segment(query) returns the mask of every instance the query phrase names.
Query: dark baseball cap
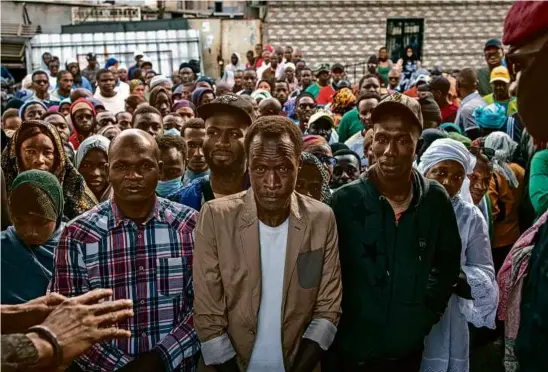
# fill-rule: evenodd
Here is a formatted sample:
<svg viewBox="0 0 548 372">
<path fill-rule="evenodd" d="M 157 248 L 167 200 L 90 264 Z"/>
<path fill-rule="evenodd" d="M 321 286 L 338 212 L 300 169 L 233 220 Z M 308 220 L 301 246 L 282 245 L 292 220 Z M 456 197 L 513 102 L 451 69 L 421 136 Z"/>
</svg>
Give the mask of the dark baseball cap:
<svg viewBox="0 0 548 372">
<path fill-rule="evenodd" d="M 489 48 L 494 47 L 499 48 L 497 49 L 502 49 L 502 44 L 500 40 L 496 39 L 491 39 L 487 41 L 484 47 L 484 51 Z"/>
<path fill-rule="evenodd" d="M 344 72 L 345 69 L 343 65 L 339 63 L 336 63 L 332 66 L 331 71 L 333 72 L 338 70 L 339 71 Z"/>
<path fill-rule="evenodd" d="M 434 90 L 443 92 L 447 92 L 451 89 L 450 88 L 451 85 L 448 79 L 443 76 L 437 76 L 433 77 L 429 84 L 430 88 L 430 91 L 434 91 Z"/>
<path fill-rule="evenodd" d="M 225 95 L 218 97 L 211 102 L 198 107 L 198 116 L 204 120 L 204 121 L 217 114 L 221 114 L 228 113 L 240 117 L 247 122 L 247 126 L 251 125 L 255 118 L 254 108 L 250 102 L 241 96 L 233 94 L 225 94 Z"/>
<path fill-rule="evenodd" d="M 378 123 L 384 116 L 392 116 L 399 113 L 404 118 L 422 131 L 423 125 L 422 113 L 420 103 L 416 100 L 400 93 L 395 93 L 388 96 L 379 103 L 373 111 L 371 118 L 372 123 Z"/>
<path fill-rule="evenodd" d="M 95 53 L 91 53 L 91 52 L 87 54 L 86 59 L 89 61 L 98 59 L 97 58 L 97 57 Z"/>
<path fill-rule="evenodd" d="M 317 75 L 321 73 L 322 72 L 331 72 L 331 69 L 329 64 L 323 64 L 315 71 L 315 75 Z"/>
</svg>

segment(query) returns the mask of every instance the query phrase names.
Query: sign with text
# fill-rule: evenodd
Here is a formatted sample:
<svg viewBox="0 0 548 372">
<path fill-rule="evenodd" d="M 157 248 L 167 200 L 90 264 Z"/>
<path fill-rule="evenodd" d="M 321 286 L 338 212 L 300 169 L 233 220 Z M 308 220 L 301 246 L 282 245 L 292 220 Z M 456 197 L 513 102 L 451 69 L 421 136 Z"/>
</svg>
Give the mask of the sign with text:
<svg viewBox="0 0 548 372">
<path fill-rule="evenodd" d="M 93 22 L 132 21 L 141 21 L 141 12 L 140 7 L 72 7 L 72 24 L 78 24 L 88 22 Z"/>
</svg>

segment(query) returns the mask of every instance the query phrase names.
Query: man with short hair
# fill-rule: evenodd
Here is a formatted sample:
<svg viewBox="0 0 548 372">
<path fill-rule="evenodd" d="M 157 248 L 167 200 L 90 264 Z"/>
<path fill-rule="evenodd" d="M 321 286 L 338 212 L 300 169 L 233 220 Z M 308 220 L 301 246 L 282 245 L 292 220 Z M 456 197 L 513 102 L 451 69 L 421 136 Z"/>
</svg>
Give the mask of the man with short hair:
<svg viewBox="0 0 548 372">
<path fill-rule="evenodd" d="M 243 89 L 243 81 L 244 71 L 242 70 L 236 70 L 234 73 L 234 85 L 231 92 L 236 93 Z"/>
<path fill-rule="evenodd" d="M 183 84 L 187 83 L 191 83 L 195 81 L 196 79 L 195 73 L 189 63 L 185 62 L 179 66 L 179 75 L 181 79 Z"/>
<path fill-rule="evenodd" d="M 332 82 L 332 87 L 334 90 L 338 90 L 338 83 L 345 78 L 345 70 L 343 65 L 339 63 L 337 63 L 332 66 L 331 70 Z"/>
<path fill-rule="evenodd" d="M 494 68 L 502 65 L 502 61 L 504 57 L 504 52 L 501 41 L 497 39 L 491 39 L 486 42 L 484 49 L 484 55 L 487 66 L 477 70 L 478 82 L 478 90 L 480 95 L 484 96 L 494 92 L 493 91 L 490 81 L 491 74 Z"/>
<path fill-rule="evenodd" d="M 273 97 L 277 99 L 279 101 L 282 106 L 287 102 L 290 91 L 289 84 L 286 82 L 288 81 L 280 80 L 275 83 L 275 88 L 273 93 Z"/>
<path fill-rule="evenodd" d="M 429 84 L 429 89 L 432 94 L 434 99 L 438 106 L 441 112 L 441 122 L 444 123 L 449 122 L 454 124 L 456 117 L 458 109 L 458 106 L 452 103 L 449 98 L 449 92 L 451 85 L 448 79 L 443 76 L 436 76 L 432 78 Z"/>
<path fill-rule="evenodd" d="M 205 136 L 205 124 L 202 118 L 194 118 L 184 123 L 181 132 L 181 137 L 185 140 L 188 151 L 187 158 L 188 160 L 183 179 L 183 183 L 185 186 L 195 179 L 207 176 L 209 173 L 208 165 L 205 159 L 203 149 L 202 150 Z"/>
<path fill-rule="evenodd" d="M 134 78 L 134 74 L 136 69 L 140 69 L 142 64 L 142 60 L 144 56 L 144 53 L 138 50 L 137 49 L 134 53 L 134 55 L 135 65 L 131 66 L 128 72 L 129 78 L 130 80 Z"/>
<path fill-rule="evenodd" d="M 276 98 L 270 97 L 261 100 L 258 106 L 259 114 L 260 117 L 264 116 L 275 115 L 280 115 L 281 111 L 282 111 L 282 107 L 280 103 Z"/>
<path fill-rule="evenodd" d="M 49 79 L 47 73 L 41 70 L 36 70 L 38 71 L 34 71 L 31 77 L 32 81 L 32 88 L 34 91 L 37 98 L 42 101 L 49 103 L 50 96 L 49 92 Z"/>
<path fill-rule="evenodd" d="M 334 90 L 329 83 L 331 78 L 331 70 L 328 65 L 321 65 L 319 69 L 316 71 L 316 75 L 317 81 L 306 88 L 306 92 L 312 94 L 316 101 L 320 105 L 326 105 L 332 101 L 332 96 L 335 92 L 335 88 Z"/>
<path fill-rule="evenodd" d="M 388 76 L 388 81 L 389 83 L 388 88 L 388 92 L 391 94 L 395 93 L 400 91 L 400 83 L 401 75 L 400 71 L 396 68 L 393 68 L 389 71 Z"/>
<path fill-rule="evenodd" d="M 97 72 L 96 76 L 98 87 L 93 97 L 99 100 L 104 105 L 106 110 L 115 113 L 125 110 L 125 97 L 119 92 L 115 91 L 116 83 L 116 78 L 113 73 L 107 69 L 101 69 Z"/>
<path fill-rule="evenodd" d="M 493 93 L 487 95 L 483 97 L 484 101 L 488 104 L 497 103 L 505 108 L 507 116 L 510 117 L 518 111 L 516 97 L 511 97 L 509 92 L 511 79 L 508 69 L 503 66 L 497 66 L 491 72 L 491 78 L 490 82 L 492 86 Z"/>
<path fill-rule="evenodd" d="M 53 57 L 50 61 L 48 65 L 49 71 L 49 89 L 52 90 L 56 88 L 57 86 L 57 76 L 60 66 L 60 62 L 58 58 L 59 57 Z"/>
<path fill-rule="evenodd" d="M 284 64 L 289 63 L 291 63 L 293 58 L 292 53 L 293 55 L 293 48 L 290 46 L 286 46 L 284 52 L 284 58 L 283 62 Z"/>
<path fill-rule="evenodd" d="M 294 191 L 301 160 L 302 143 L 300 130 L 289 119 L 278 116 L 268 116 L 257 119 L 245 135 L 245 150 L 251 182 L 251 190 L 207 203 L 203 207 L 196 230 L 196 254 L 194 262 L 195 308 L 194 322 L 201 344 L 204 362 L 220 371 L 311 371 L 317 366 L 322 355 L 330 346 L 335 335 L 340 314 L 341 287 L 335 221 L 331 209 L 324 204 Z"/>
<path fill-rule="evenodd" d="M 254 109 L 250 102 L 241 96 L 228 94 L 217 98 L 211 102 L 198 108 L 198 115 L 205 120 L 205 135 L 202 148 L 205 160 L 210 170 L 210 176 L 197 179 L 192 182 L 178 194 L 177 198 L 172 200 L 189 206 L 199 211 L 204 203 L 210 200 L 237 193 L 247 189 L 250 183 L 247 176 L 243 142 L 246 131 L 255 118 Z M 189 165 L 193 162 L 191 158 Z"/>
<path fill-rule="evenodd" d="M 174 129 L 178 131 L 181 136 L 182 134 L 182 130 L 184 123 L 183 117 L 180 114 L 172 112 L 163 117 L 163 123 L 164 131 L 167 131 L 171 129 Z"/>
<path fill-rule="evenodd" d="M 163 126 L 163 122 L 161 114 L 159 110 L 152 106 L 143 104 L 138 107 L 133 114 L 132 121 L 132 127 L 143 130 L 153 137 L 163 136 L 164 131 Z"/>
<path fill-rule="evenodd" d="M 104 111 L 96 114 L 96 122 L 97 124 L 95 130 L 99 134 L 100 130 L 109 125 L 115 125 L 117 124 L 116 117 L 112 112 L 108 111 Z"/>
<path fill-rule="evenodd" d="M 118 127 L 123 131 L 131 128 L 132 116 L 134 116 L 130 113 L 126 111 L 121 111 L 123 112 L 118 112 L 115 117 L 117 122 Z"/>
<path fill-rule="evenodd" d="M 275 55 L 277 58 L 277 66 L 275 72 L 275 79 L 273 80 L 278 80 L 283 78 L 285 66 L 284 57 L 284 51 L 282 47 L 276 47 L 275 50 Z"/>
<path fill-rule="evenodd" d="M 334 153 L 333 156 L 336 162 L 333 169 L 332 177 L 330 183 L 330 189 L 335 190 L 359 178 L 361 171 L 361 159 L 359 155 L 353 151 L 344 149 L 341 149 Z"/>
<path fill-rule="evenodd" d="M 194 228 L 198 215 L 196 211 L 156 196 L 155 191 L 162 169 L 158 147 L 154 139 L 143 131 L 131 129 L 122 132 L 111 142 L 108 155 L 109 163 L 109 178 L 113 191 L 113 197 L 67 224 L 55 252 L 55 268 L 50 286 L 51 290 L 69 297 L 77 296 L 97 288 L 113 288 L 113 299 L 132 299 L 134 317 L 117 325 L 131 332 L 131 338 L 99 343 L 75 361 L 85 371 L 192 371 L 196 368 L 200 347 L 193 325 L 193 292 L 192 269 L 194 245 Z"/>
<path fill-rule="evenodd" d="M 58 105 L 62 100 L 69 99 L 72 89 L 73 82 L 73 78 L 72 74 L 68 71 L 62 70 L 57 73 L 57 77 L 58 85 L 57 89 L 50 93 L 50 102 L 54 104 Z"/>
<path fill-rule="evenodd" d="M 462 100 L 456 116 L 455 123 L 467 137 L 473 140 L 479 136 L 479 130 L 474 117 L 474 112 L 477 107 L 486 105 L 486 103 L 478 92 L 478 78 L 475 70 L 471 68 L 466 68 L 461 70 L 457 79 L 457 88 L 459 96 Z"/>
<path fill-rule="evenodd" d="M 155 138 L 160 151 L 160 159 L 163 165 L 160 175 L 160 178 L 156 187 L 156 194 L 161 197 L 169 199 L 169 196 L 178 192 L 183 187 L 182 178 L 185 171 L 187 160 L 187 149 L 186 144 L 183 138 L 179 136 L 167 135 L 161 136 Z"/>
<path fill-rule="evenodd" d="M 90 82 L 93 88 L 94 89 L 95 89 L 96 83 L 96 75 L 99 70 L 99 67 L 97 63 L 97 58 L 95 53 L 89 53 L 86 55 L 86 59 L 88 64 L 84 70 L 82 70 L 81 74 Z"/>
<path fill-rule="evenodd" d="M 422 129 L 420 106 L 416 100 L 397 93 L 384 99 L 373 111 L 372 120 L 374 133 L 371 149 L 376 162 L 361 178 L 335 191 L 332 202 L 339 234 L 339 250 L 344 291 L 342 314 L 335 342 L 330 351 L 329 366 L 325 371 L 382 371 L 415 372 L 420 369 L 425 336 L 429 334 L 431 327 L 438 322 L 445 311 L 460 269 L 461 245 L 457 223 L 450 199 L 442 186 L 421 176 L 413 167 L 415 151 Z"/>
<path fill-rule="evenodd" d="M 243 90 L 240 91 L 236 94 L 240 95 L 244 94 L 247 95 L 251 95 L 251 94 L 255 89 L 255 87 L 257 83 L 257 73 L 255 70 L 251 69 L 246 69 L 246 71 L 244 71 L 243 78 Z"/>
</svg>

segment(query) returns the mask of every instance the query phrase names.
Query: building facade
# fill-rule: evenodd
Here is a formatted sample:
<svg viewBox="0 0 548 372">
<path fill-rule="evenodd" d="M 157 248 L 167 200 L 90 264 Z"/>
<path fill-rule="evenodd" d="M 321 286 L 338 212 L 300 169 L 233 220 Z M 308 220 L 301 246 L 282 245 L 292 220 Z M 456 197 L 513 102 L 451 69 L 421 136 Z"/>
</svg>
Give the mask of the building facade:
<svg viewBox="0 0 548 372">
<path fill-rule="evenodd" d="M 512 2 L 511 0 L 487 0 L 475 1 L 453 0 L 394 0 L 390 1 L 362 0 L 360 1 L 317 1 L 313 2 L 295 1 L 269 1 L 265 27 L 265 42 L 274 45 L 289 45 L 302 49 L 308 66 L 317 66 L 322 63 L 340 63 L 351 65 L 366 62 L 370 55 L 376 54 L 381 46 L 387 46 L 392 59 L 396 60 L 404 54 L 406 46 L 411 45 L 420 58 L 424 66 L 431 67 L 440 65 L 446 70 L 484 66 L 483 47 L 488 38 L 501 38 L 504 19 Z"/>
</svg>

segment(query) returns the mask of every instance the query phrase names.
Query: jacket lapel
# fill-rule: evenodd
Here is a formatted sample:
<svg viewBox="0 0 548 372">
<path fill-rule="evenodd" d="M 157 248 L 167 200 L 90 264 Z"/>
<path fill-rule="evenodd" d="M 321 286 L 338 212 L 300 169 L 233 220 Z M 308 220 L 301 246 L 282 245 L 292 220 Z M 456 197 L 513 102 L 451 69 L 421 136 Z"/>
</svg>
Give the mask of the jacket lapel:
<svg viewBox="0 0 548 372">
<path fill-rule="evenodd" d="M 245 258 L 245 262 L 249 276 L 248 280 L 251 302 L 251 308 L 252 314 L 255 319 L 258 313 L 261 295 L 261 263 L 260 256 L 259 229 L 255 202 L 252 190 L 250 188 L 244 197 L 244 210 L 240 217 L 239 224 L 240 239 L 241 249 Z"/>
<path fill-rule="evenodd" d="M 302 248 L 307 226 L 302 217 L 296 195 L 293 193 L 291 201 L 291 210 L 289 220 L 288 233 L 288 237 L 286 249 L 286 257 L 284 275 L 283 302 L 282 305 L 282 314 L 284 314 L 290 282 L 294 272 L 299 254 Z"/>
</svg>

